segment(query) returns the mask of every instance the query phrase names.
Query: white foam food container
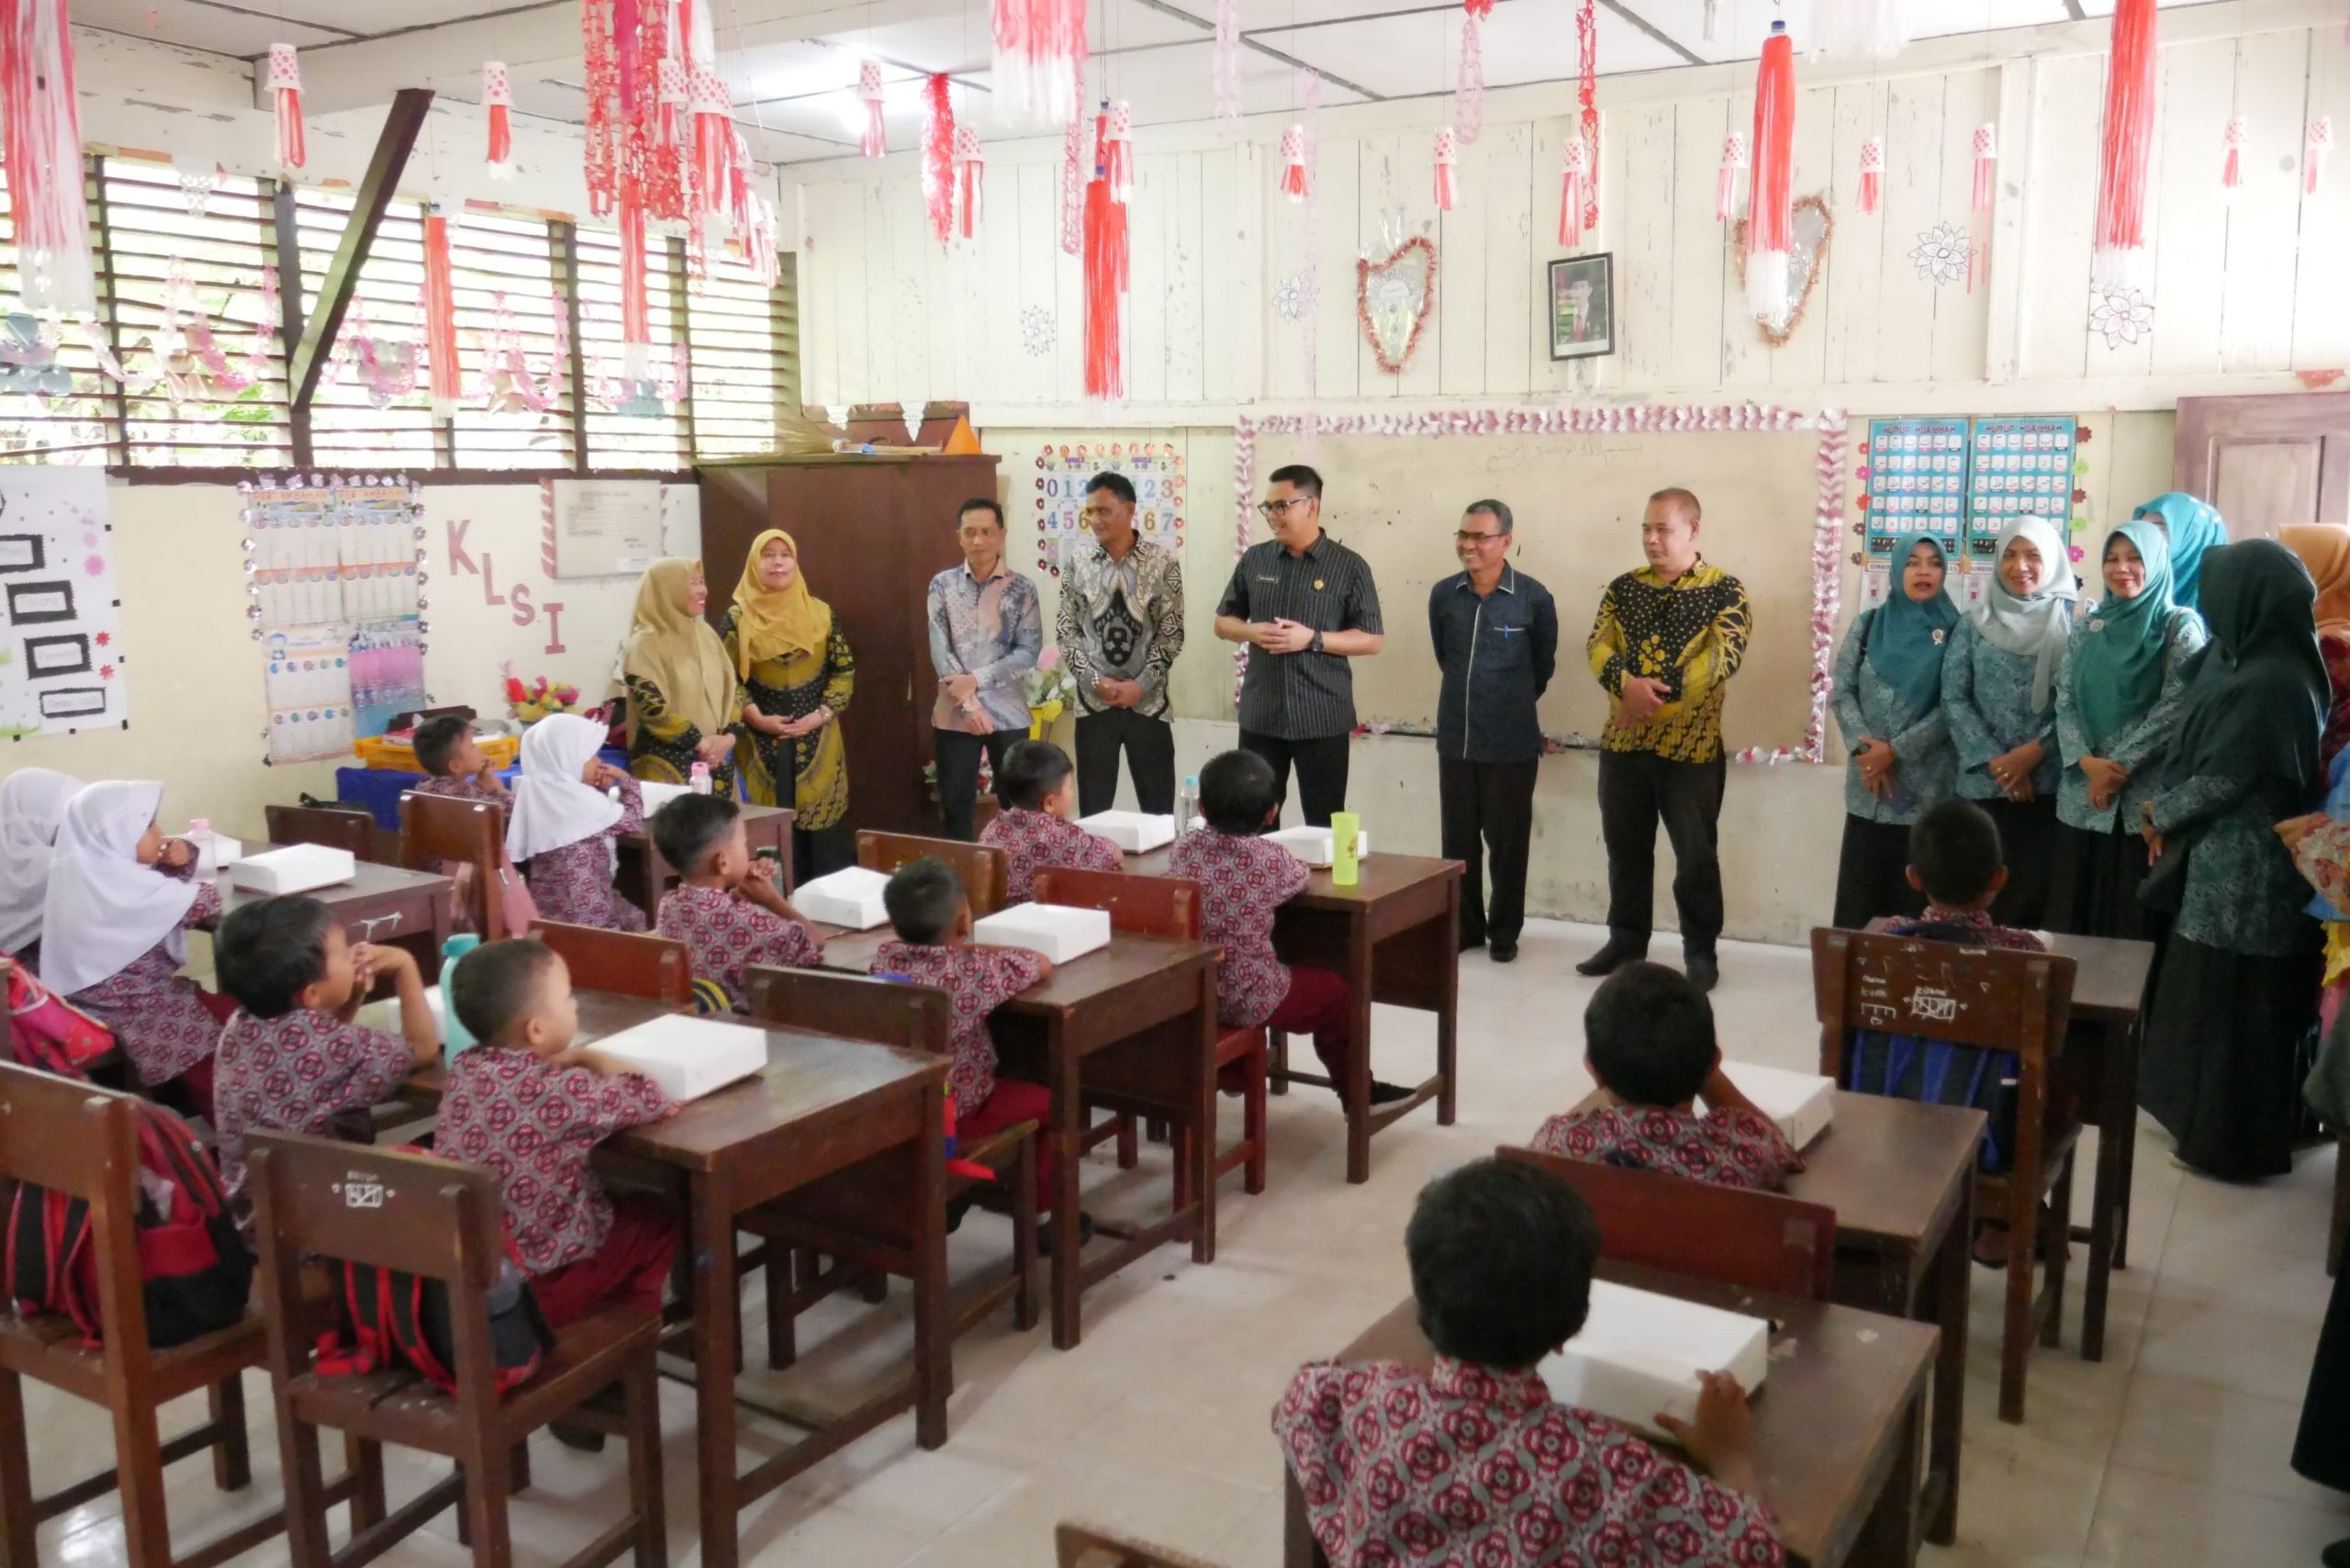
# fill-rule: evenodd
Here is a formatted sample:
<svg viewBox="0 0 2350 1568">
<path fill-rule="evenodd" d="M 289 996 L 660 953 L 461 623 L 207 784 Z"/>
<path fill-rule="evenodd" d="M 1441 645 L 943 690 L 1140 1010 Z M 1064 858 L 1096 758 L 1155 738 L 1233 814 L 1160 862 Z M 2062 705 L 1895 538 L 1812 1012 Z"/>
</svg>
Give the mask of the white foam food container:
<svg viewBox="0 0 2350 1568">
<path fill-rule="evenodd" d="M 811 880 L 791 891 L 792 907 L 810 921 L 861 931 L 872 929 L 885 923 L 888 917 L 882 896 L 889 879 L 885 873 L 854 866 Z"/>
<path fill-rule="evenodd" d="M 1685 1423 L 1695 1421 L 1702 1372 L 1729 1371 L 1751 1395 L 1759 1390 L 1768 1372 L 1768 1326 L 1763 1320 L 1595 1279 L 1591 1286 L 1589 1315 L 1583 1329 L 1559 1352 L 1544 1359 L 1538 1368 L 1554 1398 L 1600 1414 L 1656 1440 L 1673 1440 L 1654 1420 L 1661 1412 Z"/>
<path fill-rule="evenodd" d="M 1779 1125 L 1790 1142 L 1800 1151 L 1828 1129 L 1833 1116 L 1835 1082 L 1831 1078 L 1751 1063 L 1724 1061 L 1722 1068 L 1731 1081 L 1762 1113 Z"/>
<path fill-rule="evenodd" d="M 693 792 L 688 786 L 639 780 L 639 788 L 643 817 L 649 820 L 660 808 L 677 799 Z"/>
<path fill-rule="evenodd" d="M 1317 868 L 1327 868 L 1333 863 L 1333 831 L 1327 827 L 1301 826 L 1279 831 L 1266 835 L 1268 841 L 1280 846 L 1306 865 Z M 1371 852 L 1371 834 L 1365 829 L 1358 832 L 1358 857 L 1367 857 Z"/>
<path fill-rule="evenodd" d="M 763 1070 L 767 1061 L 767 1036 L 763 1030 L 728 1022 L 680 1014 L 663 1016 L 591 1043 L 589 1048 L 618 1059 L 649 1078 L 673 1101 L 689 1101 Z"/>
<path fill-rule="evenodd" d="M 211 830 L 196 831 L 192 827 L 190 831 L 182 835 L 196 848 L 197 857 L 193 874 L 199 878 L 214 878 L 224 868 L 242 857 L 243 848 L 241 840 Z"/>
<path fill-rule="evenodd" d="M 1108 946 L 1112 933 L 1107 911 L 1030 902 L 1015 906 L 976 921 L 972 929 L 976 943 L 1023 947 L 1040 952 L 1057 965 Z"/>
<path fill-rule="evenodd" d="M 298 894 L 352 880 L 355 871 L 355 858 L 348 850 L 302 843 L 237 859 L 228 868 L 232 885 L 240 890 L 274 896 Z"/>
<path fill-rule="evenodd" d="M 1155 814 L 1113 810 L 1076 820 L 1076 826 L 1113 843 L 1126 854 L 1145 854 L 1170 844 L 1174 836 L 1173 814 Z"/>
</svg>

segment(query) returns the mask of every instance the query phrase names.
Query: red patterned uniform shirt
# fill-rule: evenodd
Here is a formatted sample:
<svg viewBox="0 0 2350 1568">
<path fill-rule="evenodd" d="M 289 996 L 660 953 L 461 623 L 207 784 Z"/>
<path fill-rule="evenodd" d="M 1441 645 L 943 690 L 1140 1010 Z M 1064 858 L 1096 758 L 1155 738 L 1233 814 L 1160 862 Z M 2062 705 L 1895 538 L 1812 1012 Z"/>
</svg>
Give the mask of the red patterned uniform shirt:
<svg viewBox="0 0 2350 1568">
<path fill-rule="evenodd" d="M 1271 937 L 1276 907 L 1304 889 L 1310 875 L 1304 864 L 1279 846 L 1260 837 L 1227 834 L 1208 829 L 1187 833 L 1177 840 L 1169 858 L 1169 875 L 1197 880 L 1203 892 L 1203 938 L 1223 947 L 1218 971 L 1219 1024 L 1225 1028 L 1253 1027 L 1263 1024 L 1288 996 L 1291 970 L 1277 957 Z"/>
<path fill-rule="evenodd" d="M 628 933 L 643 933 L 648 928 L 643 912 L 622 896 L 612 884 L 616 865 L 615 838 L 643 831 L 643 808 L 639 781 L 625 775 L 620 782 L 621 816 L 607 830 L 532 857 L 524 868 L 528 888 L 543 919 Z"/>
<path fill-rule="evenodd" d="M 1761 1502 L 1715 1482 L 1602 1417 L 1553 1400 L 1539 1375 L 1438 1359 L 1431 1370 L 1386 1361 L 1351 1366 L 1316 1361 L 1301 1369 L 1273 1415 L 1273 1429 L 1302 1491 L 1312 1532 L 1336 1568 L 1582 1568 L 1592 1563 L 1647 1568 L 1782 1568 L 1786 1554 Z"/>
<path fill-rule="evenodd" d="M 246 1200 L 245 1136 L 250 1130 L 284 1131 L 369 1142 L 368 1109 L 392 1097 L 411 1072 L 415 1058 L 403 1038 L 349 1023 L 324 1012 L 299 1008 L 274 1019 L 260 1019 L 240 1010 L 220 1035 L 213 1098 L 219 1170 L 230 1199 L 242 1215 Z"/>
<path fill-rule="evenodd" d="M 1945 909 L 1930 904 L 1923 916 L 1893 921 L 1885 927 L 1886 935 L 1955 942 L 2007 949 L 2033 952 L 2046 952 L 2046 942 L 2033 931 L 2000 925 L 1993 922 L 1987 911 Z"/>
<path fill-rule="evenodd" d="M 612 1227 L 613 1206 L 587 1166 L 596 1145 L 614 1133 L 658 1120 L 673 1108 L 652 1081 L 633 1073 L 608 1079 L 585 1067 L 555 1068 L 528 1051 L 476 1045 L 453 1060 L 437 1117 L 436 1148 L 443 1155 L 491 1170 L 498 1176 L 508 1238 L 527 1273 L 535 1277 L 591 1257 L 602 1248 Z"/>
<path fill-rule="evenodd" d="M 1009 808 L 999 812 L 980 835 L 979 843 L 1004 850 L 1007 860 L 1007 906 L 1031 901 L 1033 878 L 1038 869 L 1054 867 L 1108 872 L 1123 870 L 1121 850 L 1113 844 L 1046 812 Z"/>
<path fill-rule="evenodd" d="M 181 976 L 168 941 L 159 943 L 111 977 L 67 998 L 68 1002 L 108 1026 L 144 1085 L 159 1085 L 175 1079 L 213 1055 L 220 1038 L 221 1025 L 204 1006 L 202 988 L 193 980 Z M 182 922 L 184 929 L 218 919 L 223 906 L 218 884 L 208 879 L 199 883 L 195 900 Z M 165 869 L 164 875 L 189 875 Z"/>
<path fill-rule="evenodd" d="M 821 962 L 821 946 L 804 926 L 735 896 L 730 890 L 680 884 L 662 898 L 657 926 L 658 935 L 683 942 L 688 949 L 694 977 L 713 981 L 724 990 L 735 1014 L 746 1013 L 745 968 L 754 964 L 784 967 L 814 967 Z"/>
<path fill-rule="evenodd" d="M 478 775 L 428 775 L 420 782 L 410 787 L 412 792 L 448 797 L 496 805 L 502 812 L 510 809 L 511 798 L 508 791 L 484 783 Z"/>
<path fill-rule="evenodd" d="M 893 939 L 881 944 L 868 969 L 871 974 L 901 976 L 915 983 L 937 988 L 948 993 L 954 1016 L 953 1059 L 947 1084 L 959 1116 L 971 1115 L 994 1092 L 996 1055 L 988 1028 L 988 1017 L 997 1006 L 1038 983 L 1043 975 L 1043 956 L 1028 949 L 996 946 L 916 944 Z"/>
<path fill-rule="evenodd" d="M 1551 1155 L 1635 1169 L 1656 1170 L 1737 1189 L 1777 1191 L 1799 1159 L 1783 1131 L 1772 1119 L 1742 1107 L 1717 1107 L 1702 1114 L 1665 1107 L 1618 1105 L 1572 1112 L 1550 1118 L 1537 1134 L 1532 1147 Z"/>
</svg>

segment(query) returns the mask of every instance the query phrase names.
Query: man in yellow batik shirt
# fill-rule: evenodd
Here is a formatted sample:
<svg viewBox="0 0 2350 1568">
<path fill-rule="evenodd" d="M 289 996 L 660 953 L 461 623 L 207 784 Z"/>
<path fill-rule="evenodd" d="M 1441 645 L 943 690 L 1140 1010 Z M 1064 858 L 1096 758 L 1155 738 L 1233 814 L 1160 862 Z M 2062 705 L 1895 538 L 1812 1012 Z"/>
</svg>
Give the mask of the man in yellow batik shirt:
<svg viewBox="0 0 2350 1568">
<path fill-rule="evenodd" d="M 1701 559 L 1696 550 L 1701 508 L 1689 490 L 1667 487 L 1649 498 L 1641 527 L 1647 567 L 1617 577 L 1605 592 L 1586 648 L 1593 673 L 1610 698 L 1610 720 L 1603 739 L 1598 791 L 1609 879 L 1608 940 L 1600 951 L 1576 967 L 1583 975 L 1603 975 L 1646 955 L 1652 929 L 1655 833 L 1661 819 L 1676 857 L 1673 894 L 1679 913 L 1685 971 L 1700 991 L 1711 991 L 1718 977 L 1716 946 L 1724 920 L 1716 834 L 1727 768 L 1720 725 L 1728 683 L 1742 661 L 1751 628 L 1748 599 L 1740 580 Z"/>
</svg>

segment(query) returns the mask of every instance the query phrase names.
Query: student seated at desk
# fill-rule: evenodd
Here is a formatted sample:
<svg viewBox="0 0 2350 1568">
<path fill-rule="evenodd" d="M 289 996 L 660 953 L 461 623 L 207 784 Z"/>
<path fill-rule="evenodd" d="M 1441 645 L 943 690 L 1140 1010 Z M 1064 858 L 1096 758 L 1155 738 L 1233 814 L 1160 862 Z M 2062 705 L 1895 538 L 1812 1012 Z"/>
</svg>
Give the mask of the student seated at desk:
<svg viewBox="0 0 2350 1568">
<path fill-rule="evenodd" d="M 1651 1170 L 1741 1189 L 1776 1191 L 1802 1162 L 1781 1128 L 1753 1106 L 1723 1071 L 1710 1002 L 1681 972 L 1639 960 L 1621 967 L 1598 988 L 1584 1012 L 1585 1064 L 1599 1086 L 1602 1105 L 1550 1117 L 1537 1134 L 1532 1147 L 1550 1154 L 1639 1170 Z M 1708 1107 L 1702 1116 L 1694 1108 L 1698 1098 Z"/>
<path fill-rule="evenodd" d="M 413 753 L 428 778 L 414 787 L 416 792 L 492 803 L 504 812 L 511 806 L 511 796 L 498 769 L 476 741 L 470 722 L 456 714 L 442 714 L 417 725 L 412 741 Z"/>
<path fill-rule="evenodd" d="M 1420 1327 L 1435 1350 L 1435 1365 L 1309 1363 L 1297 1373 L 1271 1418 L 1315 1537 L 1334 1568 L 1413 1563 L 1546 1568 L 1600 1562 L 1707 1568 L 1777 1568 L 1786 1555 L 1757 1492 L 1746 1394 L 1729 1372 L 1706 1374 L 1694 1426 L 1658 1417 L 1688 1455 L 1675 1458 L 1600 1416 L 1554 1401 L 1537 1368 L 1583 1328 L 1600 1239 L 1597 1222 L 1572 1186 L 1548 1170 L 1487 1159 L 1456 1169 L 1424 1188 L 1404 1237 Z"/>
<path fill-rule="evenodd" d="M 1928 906 L 1922 916 L 1894 921 L 1886 927 L 1886 934 L 2027 951 L 2044 951 L 2047 944 L 2034 932 L 1994 924 L 1988 910 L 2009 878 L 1997 823 L 1978 804 L 1964 799 L 1952 799 L 1925 812 L 1910 831 L 1909 882 L 1927 895 Z"/>
<path fill-rule="evenodd" d="M 751 856 L 737 804 L 733 800 L 714 795 L 688 794 L 674 799 L 655 813 L 651 825 L 655 845 L 681 881 L 660 901 L 657 934 L 683 942 L 688 949 L 694 978 L 719 986 L 735 1014 L 747 1012 L 744 975 L 746 966 L 815 967 L 822 962 L 822 940 L 775 886 L 775 862 Z"/>
<path fill-rule="evenodd" d="M 176 972 L 186 957 L 186 929 L 218 917 L 222 905 L 218 883 L 196 879 L 196 849 L 185 839 L 165 839 L 155 821 L 163 786 L 152 781 L 107 781 L 88 785 L 67 803 L 45 893 L 40 978 L 50 988 L 109 1028 L 145 1086 L 172 1089 L 162 1097 L 207 1120 L 211 1118 L 215 1048 L 234 1003 Z"/>
<path fill-rule="evenodd" d="M 369 1109 L 393 1096 L 411 1072 L 439 1059 L 440 1032 L 414 958 L 402 948 L 352 944 L 326 904 L 308 897 L 278 897 L 244 904 L 225 919 L 216 938 L 215 961 L 220 985 L 240 1005 L 221 1036 L 216 1059 L 214 1097 L 219 1172 L 241 1224 L 249 1225 L 245 1138 L 255 1128 L 372 1142 Z M 377 977 L 393 977 L 399 999 L 401 1036 L 358 1025 L 353 1020 Z"/>
<path fill-rule="evenodd" d="M 1206 827 L 1178 837 L 1169 857 L 1169 875 L 1197 880 L 1203 890 L 1203 940 L 1223 946 L 1218 971 L 1219 1025 L 1226 1029 L 1264 1027 L 1312 1036 L 1316 1054 L 1335 1086 L 1345 1084 L 1355 1042 L 1351 1039 L 1352 1008 L 1347 980 L 1328 969 L 1281 962 L 1271 939 L 1276 909 L 1306 888 L 1310 873 L 1302 861 L 1260 835 L 1277 821 L 1280 799 L 1271 766 L 1255 752 L 1234 750 L 1213 757 L 1201 771 L 1201 812 Z M 1373 1105 L 1409 1098 L 1410 1090 L 1374 1081 L 1369 1096 Z"/>
<path fill-rule="evenodd" d="M 1047 867 L 1113 872 L 1124 869 L 1118 846 L 1082 829 L 1069 820 L 1074 808 L 1075 788 L 1071 760 L 1057 745 L 1041 739 L 1015 742 L 996 776 L 996 790 L 1002 808 L 980 834 L 979 843 L 1004 850 L 1007 860 L 1007 905 L 1030 902 L 1035 871 Z"/>
<path fill-rule="evenodd" d="M 20 963 L 37 968 L 45 898 L 53 848 L 66 804 L 84 787 L 79 780 L 47 768 L 21 768 L 0 780 L 0 951 L 15 955 Z"/>
<path fill-rule="evenodd" d="M 642 793 L 635 778 L 599 758 L 606 733 L 603 726 L 576 714 L 554 714 L 535 722 L 524 736 L 506 844 L 509 859 L 523 867 L 528 887 L 543 919 L 634 934 L 646 931 L 645 915 L 612 886 L 616 861 L 615 838 L 643 831 Z M 607 790 L 618 789 L 617 801 Z"/>
</svg>

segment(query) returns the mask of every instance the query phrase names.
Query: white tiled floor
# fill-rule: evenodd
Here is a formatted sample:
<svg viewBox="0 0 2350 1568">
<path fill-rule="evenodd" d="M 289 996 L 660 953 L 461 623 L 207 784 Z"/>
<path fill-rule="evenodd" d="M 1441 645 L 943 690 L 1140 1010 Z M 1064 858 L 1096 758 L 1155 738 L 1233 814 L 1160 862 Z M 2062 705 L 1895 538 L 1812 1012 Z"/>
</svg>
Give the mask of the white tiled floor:
<svg viewBox="0 0 2350 1568">
<path fill-rule="evenodd" d="M 1598 933 L 1537 921 L 1512 968 L 1463 960 L 1460 1120 L 1446 1130 L 1426 1112 L 1379 1137 L 1368 1186 L 1345 1186 L 1340 1122 L 1324 1093 L 1302 1092 L 1273 1101 L 1271 1190 L 1251 1200 L 1231 1178 L 1222 1191 L 1219 1260 L 1203 1269 L 1170 1247 L 1090 1294 L 1082 1347 L 1065 1355 L 999 1321 L 958 1342 L 950 1443 L 935 1453 L 914 1448 L 912 1417 L 901 1417 L 743 1515 L 746 1562 L 821 1568 L 1046 1568 L 1055 1520 L 1087 1516 L 1237 1568 L 1270 1568 L 1280 1561 L 1279 1462 L 1267 1413 L 1299 1361 L 1335 1350 L 1408 1291 L 1400 1238 L 1416 1188 L 1434 1171 L 1528 1136 L 1542 1115 L 1583 1093 L 1579 1016 L 1593 983 L 1571 973 Z M 2026 1425 L 1996 1422 L 1998 1277 L 1978 1271 L 1960 1544 L 1924 1562 L 1984 1568 L 2288 1568 L 2350 1531 L 2350 1499 L 2301 1481 L 2286 1462 L 2328 1285 L 2322 1264 L 2333 1157 L 2313 1151 L 2288 1179 L 2244 1189 L 2185 1177 L 2168 1163 L 2165 1137 L 2141 1129 L 2130 1270 L 2115 1277 L 2105 1362 L 2079 1361 L 2076 1321 L 2062 1350 L 2034 1353 Z M 1800 1067 L 1816 1059 L 1807 956 L 1796 949 L 1727 946 L 1716 1010 L 1731 1056 Z M 542 1439 L 534 1448 L 537 1487 L 516 1504 L 518 1562 L 557 1563 L 604 1525 L 626 1473 L 621 1450 L 584 1459 Z M 903 1287 L 884 1309 L 838 1302 L 803 1321 L 803 1366 L 789 1374 L 757 1374 L 762 1389 L 834 1406 L 906 1352 Z M 264 1380 L 251 1378 L 257 1479 L 250 1493 L 224 1500 L 200 1462 L 174 1467 L 174 1537 L 184 1547 L 274 1503 L 278 1465 Z M 94 1408 L 30 1390 L 37 1482 L 44 1490 L 111 1461 L 106 1424 Z M 663 1394 L 673 1562 L 699 1562 L 690 1395 L 674 1383 Z M 43 1528 L 45 1563 L 119 1562 L 118 1506 L 110 1497 Z M 1380 1009 L 1375 1049 L 1382 1077 L 1414 1081 L 1432 1069 L 1433 1028 L 1424 1016 Z M 1162 1197 L 1166 1151 L 1147 1150 L 1140 1172 L 1119 1174 L 1103 1150 L 1088 1170 L 1089 1206 L 1104 1213 Z M 384 1561 L 399 1565 L 464 1563 L 447 1517 Z M 954 1239 L 958 1267 L 992 1264 L 1007 1239 L 1001 1221 L 980 1215 Z M 788 1428 L 747 1422 L 744 1460 L 777 1450 Z M 394 1460 L 395 1503 L 434 1473 L 422 1461 Z M 282 1541 L 241 1561 L 284 1562 Z M 173 1413 L 184 1427 L 201 1417 L 193 1400 Z"/>
</svg>

